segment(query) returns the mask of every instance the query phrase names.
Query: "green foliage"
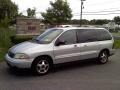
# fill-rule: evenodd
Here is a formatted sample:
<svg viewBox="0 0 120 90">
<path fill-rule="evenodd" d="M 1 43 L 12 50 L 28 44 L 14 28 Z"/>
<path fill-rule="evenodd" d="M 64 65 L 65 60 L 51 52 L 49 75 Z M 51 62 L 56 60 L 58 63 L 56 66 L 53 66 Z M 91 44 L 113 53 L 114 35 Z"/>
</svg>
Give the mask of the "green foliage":
<svg viewBox="0 0 120 90">
<path fill-rule="evenodd" d="M 116 49 L 120 48 L 120 39 L 116 40 L 115 41 L 115 47 Z"/>
<path fill-rule="evenodd" d="M 27 11 L 27 16 L 30 17 L 34 17 L 35 15 L 36 9 L 34 8 L 35 9 L 28 8 Z"/>
<path fill-rule="evenodd" d="M 80 20 L 76 19 L 72 19 L 74 20 L 70 20 L 69 23 L 72 24 L 78 24 L 79 25 L 80 24 Z M 89 24 L 89 20 L 83 19 L 82 20 L 82 25 L 88 25 Z"/>
<path fill-rule="evenodd" d="M 115 30 L 116 32 L 120 31 L 120 27 L 116 27 Z"/>
<path fill-rule="evenodd" d="M 46 12 L 41 13 L 42 17 L 44 18 L 44 22 L 47 23 L 54 25 L 55 23 L 55 25 L 58 24 L 62 24 L 68 22 L 70 19 L 71 21 L 72 16 L 72 12 L 70 8 L 68 3 L 65 1 L 61 0 L 57 0 L 54 2 L 50 1 L 50 3 L 51 7 L 46 10 Z"/>
<path fill-rule="evenodd" d="M 120 16 L 116 16 L 115 18 L 114 16 L 114 20 L 116 24 L 120 25 Z"/>
<path fill-rule="evenodd" d="M 109 29 L 109 32 L 113 33 L 117 32 L 116 33 L 118 32 L 114 29 Z"/>
<path fill-rule="evenodd" d="M 114 36 L 120 36 L 120 32 L 115 32 L 111 34 Z"/>
<path fill-rule="evenodd" d="M 4 60 L 4 57 L 7 51 L 8 50 L 1 49 L 0 52 L 0 62 Z"/>
<path fill-rule="evenodd" d="M 33 36 L 22 36 L 24 35 L 20 36 L 15 36 L 15 30 L 13 30 L 6 28 L 0 28 L 0 62 L 4 60 L 4 58 L 5 54 L 12 45 L 20 43 L 24 41 L 30 40 Z"/>
<path fill-rule="evenodd" d="M 0 28 L 0 48 L 9 48 L 12 44 L 10 38 L 10 37 L 15 34 L 15 31 L 13 30 L 11 30 L 7 28 Z"/>
<path fill-rule="evenodd" d="M 8 19 L 7 17 L 5 18 L 2 20 L 1 19 L 0 26 L 1 27 L 8 27 L 10 23 L 9 24 L 10 20 L 11 19 Z"/>
<path fill-rule="evenodd" d="M 111 21 L 110 20 L 104 19 L 97 19 L 99 20 L 94 19 L 90 21 L 89 24 L 94 25 L 100 25 L 107 24 Z"/>
<path fill-rule="evenodd" d="M 4 23 L 6 27 L 6 24 L 8 24 L 11 21 L 14 20 L 18 12 L 18 8 L 17 5 L 10 0 L 0 0 L 0 24 L 2 24 L 4 26 Z M 8 19 L 6 20 L 6 19 Z M 8 20 L 8 21 L 7 20 Z"/>
<path fill-rule="evenodd" d="M 15 32 L 14 30 L 11 30 L 7 28 L 0 28 L 0 61 L 3 61 L 4 60 L 4 56 L 8 49 L 8 48 L 12 46 L 12 44 L 10 38 L 12 36 L 16 33 Z"/>
<path fill-rule="evenodd" d="M 90 20 L 84 19 L 82 21 L 82 25 L 100 25 L 107 24 L 111 21 L 110 20 L 104 19 L 95 19 L 88 21 Z M 80 24 L 80 20 L 76 19 L 72 19 L 74 20 L 70 20 L 69 23 L 72 24 Z"/>
<path fill-rule="evenodd" d="M 20 36 L 15 35 L 17 36 L 12 36 L 11 39 L 12 43 L 16 44 L 26 41 L 30 40 L 34 37 L 30 35 L 29 36 L 25 35 L 18 35 Z"/>
</svg>

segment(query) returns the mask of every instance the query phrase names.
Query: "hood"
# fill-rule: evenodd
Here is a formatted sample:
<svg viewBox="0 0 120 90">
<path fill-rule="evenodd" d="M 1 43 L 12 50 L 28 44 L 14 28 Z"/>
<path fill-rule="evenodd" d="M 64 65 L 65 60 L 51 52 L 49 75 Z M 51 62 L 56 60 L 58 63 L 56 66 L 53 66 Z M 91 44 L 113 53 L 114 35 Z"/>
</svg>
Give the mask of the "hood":
<svg viewBox="0 0 120 90">
<path fill-rule="evenodd" d="M 32 52 L 35 51 L 39 51 L 40 50 L 41 51 L 45 49 L 48 45 L 49 44 L 40 44 L 33 42 L 32 42 L 26 41 L 28 42 L 24 42 L 16 45 L 11 48 L 10 49 L 11 52 L 16 53 L 28 53 L 32 51 Z"/>
</svg>

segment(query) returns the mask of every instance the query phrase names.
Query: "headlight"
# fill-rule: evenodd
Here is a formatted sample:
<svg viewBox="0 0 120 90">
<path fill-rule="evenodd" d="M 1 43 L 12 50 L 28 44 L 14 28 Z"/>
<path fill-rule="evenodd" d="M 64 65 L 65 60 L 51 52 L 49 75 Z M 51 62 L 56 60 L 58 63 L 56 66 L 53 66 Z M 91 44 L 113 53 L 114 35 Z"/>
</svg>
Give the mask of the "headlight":
<svg viewBox="0 0 120 90">
<path fill-rule="evenodd" d="M 29 59 L 29 56 L 23 53 L 16 53 L 14 57 L 16 59 Z"/>
</svg>

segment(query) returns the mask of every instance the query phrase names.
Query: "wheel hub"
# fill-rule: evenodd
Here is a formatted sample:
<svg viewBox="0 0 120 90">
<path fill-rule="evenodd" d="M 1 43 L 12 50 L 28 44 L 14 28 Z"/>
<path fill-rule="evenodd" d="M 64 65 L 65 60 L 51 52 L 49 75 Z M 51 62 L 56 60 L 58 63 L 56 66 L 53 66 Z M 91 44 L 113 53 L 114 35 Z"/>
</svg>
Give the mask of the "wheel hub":
<svg viewBox="0 0 120 90">
<path fill-rule="evenodd" d="M 40 73 L 46 73 L 48 71 L 49 67 L 49 65 L 47 61 L 45 60 L 41 60 L 37 65 L 37 71 Z"/>
<path fill-rule="evenodd" d="M 102 62 L 106 62 L 107 61 L 107 57 L 104 52 L 101 56 L 101 60 Z"/>
</svg>

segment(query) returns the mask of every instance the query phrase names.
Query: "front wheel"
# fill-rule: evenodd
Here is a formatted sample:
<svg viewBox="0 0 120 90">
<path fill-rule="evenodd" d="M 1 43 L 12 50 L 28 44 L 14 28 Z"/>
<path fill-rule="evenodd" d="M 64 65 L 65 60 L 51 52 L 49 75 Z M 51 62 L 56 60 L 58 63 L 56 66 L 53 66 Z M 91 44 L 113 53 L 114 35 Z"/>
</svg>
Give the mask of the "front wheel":
<svg viewBox="0 0 120 90">
<path fill-rule="evenodd" d="M 108 55 L 106 51 L 103 51 L 99 54 L 98 61 L 100 64 L 104 64 L 108 62 Z"/>
<path fill-rule="evenodd" d="M 43 57 L 38 58 L 35 62 L 34 62 L 32 66 L 32 70 L 37 74 L 39 75 L 43 75 L 47 74 L 50 70 L 51 66 L 51 62 L 50 62 L 49 58 Z"/>
</svg>

